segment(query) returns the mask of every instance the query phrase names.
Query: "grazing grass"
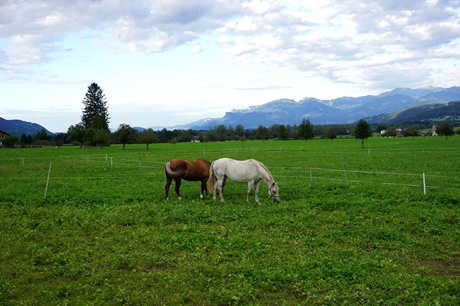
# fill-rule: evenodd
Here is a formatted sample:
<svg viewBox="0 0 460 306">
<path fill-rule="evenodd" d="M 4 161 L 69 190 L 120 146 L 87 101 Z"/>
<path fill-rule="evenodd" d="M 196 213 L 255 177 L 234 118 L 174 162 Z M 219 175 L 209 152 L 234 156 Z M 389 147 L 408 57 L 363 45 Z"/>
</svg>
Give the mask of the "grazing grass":
<svg viewBox="0 0 460 306">
<path fill-rule="evenodd" d="M 454 136 L 447 141 L 441 137 L 406 139 L 369 138 L 363 151 L 359 141 L 349 139 L 301 141 L 154 144 L 148 152 L 143 145 L 129 145 L 124 151 L 119 145 L 101 149 L 74 147 L 0 150 L 2 184 L 0 188 L 0 305 L 175 305 L 180 304 L 203 305 L 344 305 L 348 304 L 387 305 L 458 305 L 460 301 L 460 137 Z M 181 190 L 184 198 L 181 202 L 173 194 L 168 202 L 164 200 L 163 164 L 173 157 L 189 159 L 204 157 L 211 161 L 224 156 L 240 159 L 255 158 L 264 162 L 280 185 L 281 203 L 272 203 L 265 185 L 261 185 L 261 205 L 245 201 L 246 185 L 228 181 L 223 204 L 211 199 L 199 200 L 199 182 L 183 182 Z M 423 192 L 422 173 L 426 174 L 427 192 Z"/>
</svg>

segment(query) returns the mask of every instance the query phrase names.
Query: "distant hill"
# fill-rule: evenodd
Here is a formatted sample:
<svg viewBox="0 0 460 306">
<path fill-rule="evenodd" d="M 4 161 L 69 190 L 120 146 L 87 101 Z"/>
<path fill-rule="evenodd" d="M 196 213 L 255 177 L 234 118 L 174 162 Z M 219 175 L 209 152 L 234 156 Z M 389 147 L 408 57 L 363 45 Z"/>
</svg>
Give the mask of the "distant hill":
<svg viewBox="0 0 460 306">
<path fill-rule="evenodd" d="M 208 129 L 219 125 L 234 126 L 240 124 L 247 128 L 256 128 L 261 125 L 266 126 L 277 124 L 293 125 L 301 123 L 302 119 L 309 119 L 312 124 L 341 124 L 352 123 L 364 118 L 369 118 L 381 114 L 388 114 L 414 106 L 436 102 L 460 101 L 460 87 L 443 88 L 437 87 L 429 87 L 420 89 L 398 88 L 375 96 L 371 95 L 359 97 L 345 97 L 329 100 L 322 100 L 314 98 L 305 98 L 299 101 L 285 99 L 275 100 L 259 106 L 252 106 L 247 109 L 235 109 L 227 113 L 221 118 L 206 118 L 188 124 L 171 127 L 178 129 Z"/>
<path fill-rule="evenodd" d="M 432 122 L 448 118 L 453 118 L 457 119 L 460 115 L 460 101 L 456 101 L 452 102 L 441 102 L 424 104 L 402 109 L 392 113 L 379 115 L 364 119 L 370 123 L 383 124 L 398 124 L 406 122 L 422 122 L 427 121 Z"/>
<path fill-rule="evenodd" d="M 12 135 L 19 137 L 23 134 L 30 135 L 36 134 L 44 128 L 48 135 L 53 135 L 53 133 L 49 131 L 45 128 L 37 123 L 33 123 L 16 119 L 12 120 L 8 120 L 0 117 L 0 130 Z"/>
<path fill-rule="evenodd" d="M 206 118 L 187 124 L 168 127 L 166 129 L 184 129 L 205 130 L 213 128 L 219 125 L 230 126 L 242 125 L 248 129 L 254 129 L 260 126 L 268 127 L 275 124 L 294 125 L 300 124 L 303 119 L 308 119 L 313 124 L 349 124 L 364 118 L 372 123 L 392 124 L 405 121 L 429 120 L 426 118 L 439 118 L 443 116 L 460 116 L 458 102 L 446 103 L 452 101 L 460 101 L 460 87 L 443 88 L 437 87 L 429 87 L 416 89 L 399 88 L 376 95 L 369 95 L 358 97 L 344 97 L 328 100 L 322 100 L 315 98 L 305 98 L 299 101 L 284 99 L 275 100 L 258 106 L 252 106 L 246 109 L 235 109 L 226 113 L 222 118 Z M 19 137 L 23 134 L 35 134 L 44 128 L 48 134 L 53 134 L 39 124 L 18 120 L 7 120 L 0 117 L 0 129 L 8 133 Z M 162 127 L 149 127 L 155 130 L 162 129 Z M 142 131 L 144 127 L 136 127 L 137 131 Z"/>
</svg>

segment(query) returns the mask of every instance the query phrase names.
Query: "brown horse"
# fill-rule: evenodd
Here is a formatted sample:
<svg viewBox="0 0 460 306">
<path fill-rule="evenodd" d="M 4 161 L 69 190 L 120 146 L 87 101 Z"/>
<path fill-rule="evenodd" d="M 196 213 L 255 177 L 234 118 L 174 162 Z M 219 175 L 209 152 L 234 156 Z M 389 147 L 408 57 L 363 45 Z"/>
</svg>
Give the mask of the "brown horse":
<svg viewBox="0 0 460 306">
<path fill-rule="evenodd" d="M 178 159 L 174 159 L 166 162 L 165 167 L 165 188 L 166 200 L 170 199 L 169 198 L 169 189 L 173 178 L 175 181 L 175 190 L 177 195 L 180 201 L 182 198 L 180 192 L 181 179 L 192 181 L 201 181 L 201 190 L 200 197 L 202 200 L 204 191 L 208 194 L 208 192 L 206 184 L 209 177 L 210 162 L 202 158 L 192 161 Z"/>
</svg>

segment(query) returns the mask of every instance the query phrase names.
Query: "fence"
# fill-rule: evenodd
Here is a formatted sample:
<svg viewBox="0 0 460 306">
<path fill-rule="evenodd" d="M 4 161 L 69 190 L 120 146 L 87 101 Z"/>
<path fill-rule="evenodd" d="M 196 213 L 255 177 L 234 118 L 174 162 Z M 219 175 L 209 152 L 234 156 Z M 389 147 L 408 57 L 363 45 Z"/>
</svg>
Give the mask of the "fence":
<svg viewBox="0 0 460 306">
<path fill-rule="evenodd" d="M 346 169 L 345 165 L 342 163 L 342 169 L 336 169 L 316 167 L 311 167 L 307 168 L 301 167 L 270 167 L 275 179 L 279 180 L 279 178 L 288 179 L 304 179 L 308 181 L 310 185 L 314 185 L 314 181 L 331 181 L 345 184 L 347 186 L 354 184 L 382 185 L 400 187 L 417 188 L 426 195 L 429 189 L 439 189 L 456 191 L 460 191 L 460 177 L 455 177 L 436 175 L 430 175 L 423 172 L 417 174 L 411 173 L 386 172 L 355 170 Z M 164 162 L 154 161 L 147 161 L 114 157 L 106 157 L 106 161 L 110 163 L 110 167 L 121 167 L 151 169 L 156 169 L 155 171 L 163 171 Z"/>
<path fill-rule="evenodd" d="M 460 177 L 428 174 L 423 171 L 419 173 L 408 173 L 347 169 L 343 162 L 342 167 L 337 168 L 290 166 L 268 166 L 277 181 L 304 180 L 312 186 L 318 182 L 332 182 L 348 186 L 352 184 L 382 185 L 391 186 L 396 188 L 403 187 L 419 189 L 421 193 L 426 194 L 431 190 L 448 190 L 456 193 L 460 191 Z M 50 162 L 46 164 L 44 159 L 39 162 L 43 167 L 42 174 L 21 176 L 21 171 L 3 178 L 4 181 L 13 180 L 35 180 L 41 176 L 41 181 L 46 182 L 43 197 L 47 197 L 48 188 L 55 188 L 50 182 L 60 182 L 64 184 L 69 183 L 73 180 L 85 180 L 89 176 L 74 174 L 68 176 L 59 170 L 59 161 L 74 163 L 78 162 L 77 168 L 85 164 L 93 164 L 113 169 L 123 170 L 129 173 L 111 172 L 111 178 L 122 180 L 126 178 L 133 169 L 144 169 L 153 180 L 163 183 L 163 169 L 164 161 L 145 159 L 139 156 L 132 158 L 105 155 L 96 157 L 63 158 L 57 159 L 55 163 Z M 28 163 L 27 159 L 21 158 L 14 163 L 20 168 Z M 102 180 L 106 177 L 100 172 Z"/>
<path fill-rule="evenodd" d="M 428 175 L 423 172 L 419 174 L 388 172 L 382 172 L 355 170 L 348 170 L 344 167 L 341 169 L 337 169 L 310 167 L 307 173 L 302 174 L 298 172 L 294 175 L 285 174 L 295 168 L 283 168 L 285 173 L 276 177 L 291 178 L 302 178 L 309 181 L 310 185 L 313 185 L 315 180 L 322 181 L 333 181 L 345 184 L 347 186 L 354 183 L 382 185 L 404 187 L 419 188 L 423 194 L 427 194 L 427 189 L 440 189 L 460 191 L 460 178 L 454 177 L 435 175 Z"/>
</svg>

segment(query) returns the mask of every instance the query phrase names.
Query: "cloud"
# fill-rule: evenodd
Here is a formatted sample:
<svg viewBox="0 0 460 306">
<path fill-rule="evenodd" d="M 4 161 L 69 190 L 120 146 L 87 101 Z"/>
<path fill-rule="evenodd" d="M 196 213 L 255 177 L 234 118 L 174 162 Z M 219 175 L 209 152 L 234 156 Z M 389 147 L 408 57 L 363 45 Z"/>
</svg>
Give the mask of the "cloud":
<svg viewBox="0 0 460 306">
<path fill-rule="evenodd" d="M 459 1 L 446 0 L 406 1 L 397 0 L 313 1 L 292 1 L 258 0 L 236 1 L 212 0 L 160 0 L 156 1 L 88 0 L 65 1 L 53 0 L 5 0 L 0 3 L 0 41 L 7 42 L 9 46 L 0 56 L 5 61 L 0 67 L 1 71 L 12 70 L 18 65 L 27 65 L 53 61 L 55 52 L 68 49 L 61 43 L 66 36 L 89 30 L 111 40 L 120 47 L 133 52 L 162 52 L 181 45 L 188 45 L 195 52 L 202 51 L 199 40 L 206 40 L 221 47 L 230 58 L 257 63 L 272 63 L 291 66 L 311 76 L 321 76 L 337 82 L 354 82 L 380 88 L 387 85 L 380 81 L 392 71 L 398 76 L 414 76 L 411 70 L 421 66 L 426 70 L 414 79 L 424 84 L 433 78 L 429 73 L 437 73 L 427 62 L 449 58 L 460 58 L 459 42 L 460 32 Z"/>
</svg>

